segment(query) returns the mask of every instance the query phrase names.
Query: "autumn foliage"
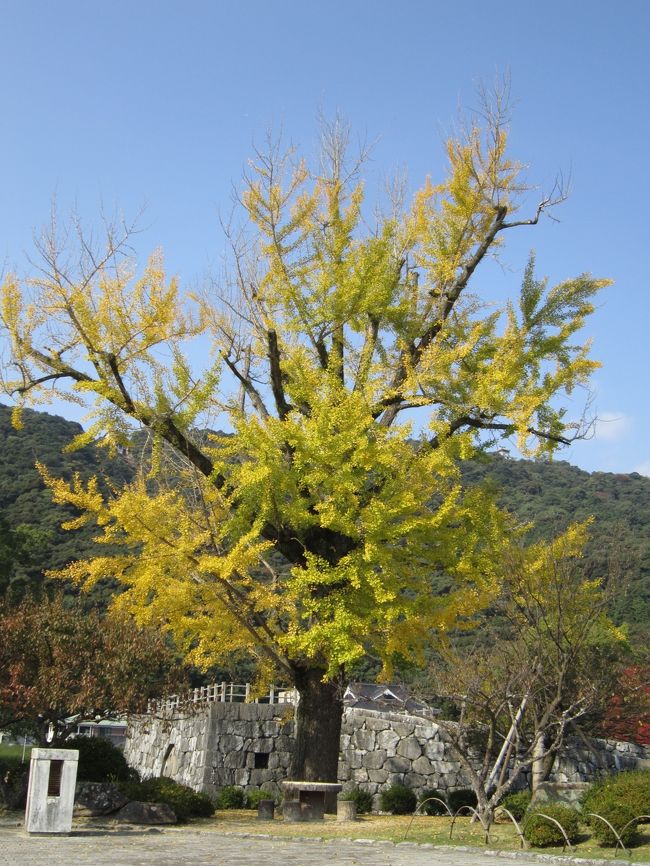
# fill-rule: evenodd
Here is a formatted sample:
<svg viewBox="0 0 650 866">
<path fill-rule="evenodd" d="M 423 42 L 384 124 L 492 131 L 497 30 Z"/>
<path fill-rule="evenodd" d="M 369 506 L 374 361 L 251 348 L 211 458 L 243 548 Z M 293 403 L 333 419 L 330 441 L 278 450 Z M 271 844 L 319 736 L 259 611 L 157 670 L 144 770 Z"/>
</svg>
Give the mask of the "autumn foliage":
<svg viewBox="0 0 650 866">
<path fill-rule="evenodd" d="M 6 599 L 0 603 L 0 727 L 19 721 L 32 722 L 41 730 L 51 722 L 57 724 L 67 717 L 78 713 L 87 717 L 143 709 L 149 697 L 161 694 L 177 675 L 174 656 L 160 632 L 152 629 L 137 628 L 129 617 L 123 614 L 102 615 L 95 611 L 84 611 L 80 604 L 58 596 L 54 598 L 28 598 L 15 604 Z"/>
<path fill-rule="evenodd" d="M 621 678 L 619 691 L 612 697 L 603 724 L 603 734 L 610 738 L 646 745 L 650 745 L 650 668 L 646 665 L 637 665 L 626 668 Z"/>
<path fill-rule="evenodd" d="M 8 274 L 0 290 L 0 330 L 11 348 L 3 386 L 21 408 L 58 398 L 89 406 L 88 427 L 75 444 L 99 440 L 110 448 L 131 447 L 133 425 L 146 429 L 153 444 L 151 470 L 106 498 L 98 481 L 63 480 L 43 466 L 43 475 L 55 499 L 82 512 L 68 527 L 95 526 L 104 554 L 70 564 L 59 575 L 87 588 L 108 576 L 124 584 L 117 604 L 139 620 L 167 628 L 194 664 L 205 667 L 236 653 L 248 653 L 299 690 L 294 778 L 336 778 L 342 709 L 341 689 L 348 667 L 372 653 L 388 674 L 398 658 L 421 660 L 433 634 L 448 631 L 490 602 L 500 585 L 499 553 L 513 532 L 509 518 L 483 489 L 462 490 L 459 464 L 503 437 L 511 437 L 525 455 L 547 455 L 581 434 L 580 424 L 566 418 L 563 402 L 597 367 L 579 333 L 605 280 L 582 274 L 553 285 L 536 276 L 532 258 L 523 275 L 521 291 L 499 309 L 480 299 L 479 265 L 498 254 L 508 233 L 534 224 L 553 203 L 552 194 L 523 215 L 521 165 L 509 156 L 503 114 L 497 101 L 483 129 L 473 123 L 447 145 L 447 172 L 437 185 L 427 179 L 409 200 L 398 183 L 376 209 L 363 184 L 363 158 L 350 157 L 347 130 L 338 121 L 323 128 L 321 155 L 311 163 L 272 141 L 252 159 L 239 196 L 241 223 L 225 226 L 232 253 L 227 277 L 198 296 L 166 273 L 160 251 L 140 270 L 130 258 L 129 229 L 109 229 L 104 247 L 81 235 L 73 252 L 53 226 L 38 245 L 42 264 L 30 280 Z M 443 595 L 432 591 L 431 574 L 447 573 L 451 585 Z M 197 340 L 201 359 L 211 343 L 211 358 L 200 372 L 189 348 Z M 229 435 L 205 433 L 227 427 Z"/>
</svg>

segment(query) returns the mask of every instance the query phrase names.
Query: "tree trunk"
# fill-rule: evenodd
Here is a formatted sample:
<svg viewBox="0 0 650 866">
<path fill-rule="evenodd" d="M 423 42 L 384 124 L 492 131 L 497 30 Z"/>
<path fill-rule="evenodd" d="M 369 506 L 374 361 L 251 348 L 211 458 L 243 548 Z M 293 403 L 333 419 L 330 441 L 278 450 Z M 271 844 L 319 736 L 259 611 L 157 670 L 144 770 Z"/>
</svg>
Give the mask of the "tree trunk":
<svg viewBox="0 0 650 866">
<path fill-rule="evenodd" d="M 340 679 L 323 682 L 324 669 L 304 669 L 294 669 L 294 682 L 300 697 L 296 711 L 295 734 L 295 748 L 291 769 L 291 779 L 296 780 L 332 782 L 337 781 L 343 706 L 343 689 Z"/>
<path fill-rule="evenodd" d="M 531 790 L 534 795 L 540 783 L 544 781 L 546 777 L 545 770 L 545 762 L 544 758 L 546 753 L 545 733 L 539 732 L 533 747 L 533 759 L 531 771 Z"/>
<path fill-rule="evenodd" d="M 494 807 L 492 806 L 485 788 L 483 785 L 477 785 L 473 787 L 477 798 L 476 813 L 472 815 L 471 823 L 478 819 L 483 828 L 487 833 L 494 822 Z"/>
</svg>

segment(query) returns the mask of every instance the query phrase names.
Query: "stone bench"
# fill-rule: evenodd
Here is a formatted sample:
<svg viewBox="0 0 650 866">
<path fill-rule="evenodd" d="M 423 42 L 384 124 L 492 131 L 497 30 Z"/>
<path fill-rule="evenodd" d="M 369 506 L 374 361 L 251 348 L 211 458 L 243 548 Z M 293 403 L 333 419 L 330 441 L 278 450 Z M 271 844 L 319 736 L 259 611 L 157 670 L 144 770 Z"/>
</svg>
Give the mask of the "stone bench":
<svg viewBox="0 0 650 866">
<path fill-rule="evenodd" d="M 284 792 L 283 813 L 284 820 L 289 822 L 304 821 L 316 821 L 323 820 L 327 804 L 335 801 L 336 796 L 342 789 L 342 784 L 321 782 L 301 781 L 285 781 L 281 783 Z"/>
</svg>

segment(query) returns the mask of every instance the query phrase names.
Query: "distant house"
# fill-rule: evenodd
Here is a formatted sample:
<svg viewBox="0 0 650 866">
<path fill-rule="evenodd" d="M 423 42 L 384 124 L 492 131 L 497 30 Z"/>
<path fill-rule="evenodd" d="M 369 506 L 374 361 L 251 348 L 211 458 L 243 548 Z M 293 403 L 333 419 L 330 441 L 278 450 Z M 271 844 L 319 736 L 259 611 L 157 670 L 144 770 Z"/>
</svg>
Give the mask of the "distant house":
<svg viewBox="0 0 650 866">
<path fill-rule="evenodd" d="M 124 745 L 126 739 L 127 721 L 124 719 L 104 719 L 84 720 L 78 719 L 75 734 L 88 737 L 100 737 L 108 740 L 114 745 L 120 747 Z"/>
<path fill-rule="evenodd" d="M 397 684 L 375 684 L 355 682 L 348 685 L 344 694 L 344 706 L 379 712 L 393 712 L 433 717 L 439 714 L 439 710 L 412 696 L 405 687 Z"/>
</svg>

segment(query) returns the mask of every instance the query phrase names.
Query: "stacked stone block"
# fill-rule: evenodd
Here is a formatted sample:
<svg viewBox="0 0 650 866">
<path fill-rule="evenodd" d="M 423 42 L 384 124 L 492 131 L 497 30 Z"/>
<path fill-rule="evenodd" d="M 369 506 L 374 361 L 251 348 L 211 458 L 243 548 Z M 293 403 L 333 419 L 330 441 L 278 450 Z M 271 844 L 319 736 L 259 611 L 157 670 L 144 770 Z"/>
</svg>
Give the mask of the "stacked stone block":
<svg viewBox="0 0 650 866">
<path fill-rule="evenodd" d="M 599 776 L 610 773 L 638 769 L 650 769 L 650 747 L 612 740 L 593 739 L 589 741 L 589 749 L 584 742 L 575 738 L 569 738 L 559 759 L 555 763 L 550 781 L 562 783 L 570 783 L 590 781 Z"/>
<path fill-rule="evenodd" d="M 344 716 L 341 739 L 341 748 L 338 775 L 345 789 L 358 786 L 374 794 L 376 807 L 382 789 L 396 783 L 404 784 L 419 794 L 425 789 L 436 788 L 443 791 L 467 786 L 468 782 L 458 761 L 443 740 L 439 726 L 419 718 L 404 715 L 347 709 Z"/>
<path fill-rule="evenodd" d="M 289 705 L 264 705 L 237 703 L 211 703 L 184 713 L 177 711 L 159 716 L 138 716 L 129 720 L 125 750 L 127 761 L 140 772 L 143 778 L 165 775 L 196 790 L 212 793 L 227 785 L 234 785 L 253 790 L 261 787 L 280 793 L 279 781 L 287 778 L 293 747 L 293 707 Z"/>
<path fill-rule="evenodd" d="M 262 788 L 280 794 L 280 781 L 288 778 L 293 745 L 293 706 L 233 703 L 212 703 L 185 715 L 141 716 L 130 720 L 125 751 L 127 761 L 145 777 L 166 775 L 197 790 L 212 794 L 228 784 L 251 790 Z M 347 708 L 344 713 L 337 778 L 345 790 L 357 786 L 371 792 L 377 808 L 382 789 L 396 783 L 406 784 L 419 796 L 424 789 L 451 790 L 470 786 L 458 759 L 445 741 L 443 733 L 435 722 L 408 715 Z M 589 781 L 605 772 L 650 766 L 650 748 L 608 740 L 591 740 L 589 749 L 584 742 L 569 741 L 551 776 L 551 781 L 563 782 Z"/>
</svg>

